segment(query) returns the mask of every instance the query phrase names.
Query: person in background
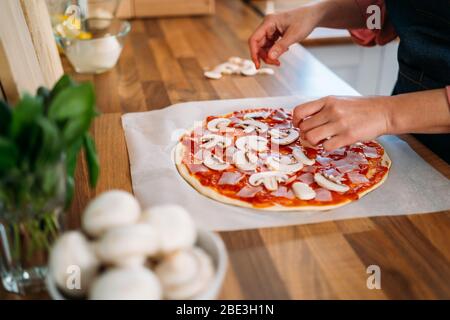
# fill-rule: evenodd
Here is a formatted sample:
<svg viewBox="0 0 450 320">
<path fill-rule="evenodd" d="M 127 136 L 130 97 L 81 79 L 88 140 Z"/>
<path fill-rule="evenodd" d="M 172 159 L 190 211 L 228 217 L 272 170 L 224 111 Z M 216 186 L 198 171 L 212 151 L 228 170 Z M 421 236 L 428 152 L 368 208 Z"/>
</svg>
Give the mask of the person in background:
<svg viewBox="0 0 450 320">
<path fill-rule="evenodd" d="M 313 101 L 297 106 L 294 111 L 294 125 L 299 127 L 307 141 L 315 146 L 321 142 L 326 150 L 331 150 L 360 141 L 373 139 L 384 134 L 394 134 L 415 133 L 417 138 L 450 164 L 450 3 L 446 0 L 425 1 L 421 0 L 329 0 L 306 5 L 294 10 L 267 16 L 249 39 L 249 45 L 252 59 L 258 69 L 262 59 L 266 64 L 280 65 L 279 57 L 288 50 L 289 46 L 304 39 L 317 27 L 324 27 L 349 29 L 354 40 L 359 44 L 365 46 L 383 45 L 399 37 L 400 41 L 398 52 L 399 74 L 392 96 L 348 97 L 332 96 Z M 378 5 L 381 10 L 381 29 L 368 29 L 365 24 L 370 15 L 365 12 L 370 5 Z"/>
</svg>

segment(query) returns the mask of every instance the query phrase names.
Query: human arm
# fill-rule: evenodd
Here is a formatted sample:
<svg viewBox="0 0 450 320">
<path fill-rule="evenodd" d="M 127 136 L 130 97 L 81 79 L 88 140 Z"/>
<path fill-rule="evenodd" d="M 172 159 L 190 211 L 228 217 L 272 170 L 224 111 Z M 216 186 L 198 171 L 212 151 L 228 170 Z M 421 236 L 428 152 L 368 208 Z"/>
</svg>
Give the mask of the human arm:
<svg viewBox="0 0 450 320">
<path fill-rule="evenodd" d="M 296 9 L 271 15 L 266 16 L 264 20 L 249 39 L 249 46 L 252 59 L 258 69 L 259 68 L 261 59 L 265 62 L 269 64 L 279 65 L 279 58 L 288 48 L 292 44 L 302 40 L 308 36 L 316 27 L 322 27 L 352 29 L 365 28 L 365 18 L 360 12 L 360 8 L 354 0 L 326 0 L 302 6 Z"/>
<path fill-rule="evenodd" d="M 328 97 L 306 103 L 296 107 L 294 111 L 294 125 L 299 127 L 305 140 L 314 145 L 322 142 L 325 150 L 332 150 L 360 141 L 370 140 L 384 134 L 423 133 L 443 133 L 450 132 L 450 113 L 448 89 L 437 89 L 391 96 L 363 97 Z"/>
</svg>

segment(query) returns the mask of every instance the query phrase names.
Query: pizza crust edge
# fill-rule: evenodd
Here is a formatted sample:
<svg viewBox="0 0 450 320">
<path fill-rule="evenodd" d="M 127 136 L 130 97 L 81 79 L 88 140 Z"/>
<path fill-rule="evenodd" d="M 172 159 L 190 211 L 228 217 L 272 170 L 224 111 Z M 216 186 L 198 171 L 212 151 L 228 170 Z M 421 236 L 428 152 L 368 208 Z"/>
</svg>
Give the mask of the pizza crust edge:
<svg viewBox="0 0 450 320">
<path fill-rule="evenodd" d="M 331 210 L 353 202 L 352 200 L 348 199 L 348 200 L 338 204 L 314 206 L 294 206 L 288 207 L 277 204 L 269 207 L 253 207 L 250 203 L 236 199 L 230 198 L 223 195 L 208 187 L 203 186 L 194 176 L 190 174 L 188 169 L 182 162 L 182 158 L 185 151 L 184 145 L 179 141 L 174 150 L 174 159 L 176 167 L 179 173 L 189 185 L 201 194 L 213 200 L 223 203 L 241 207 L 251 208 L 256 210 L 273 211 L 322 211 Z M 359 200 L 365 195 L 379 187 L 384 183 L 388 176 L 392 162 L 383 146 L 384 152 L 382 159 L 382 163 L 389 169 L 384 176 L 379 182 L 363 192 L 358 193 Z M 377 143 L 382 146 L 378 141 Z"/>
</svg>

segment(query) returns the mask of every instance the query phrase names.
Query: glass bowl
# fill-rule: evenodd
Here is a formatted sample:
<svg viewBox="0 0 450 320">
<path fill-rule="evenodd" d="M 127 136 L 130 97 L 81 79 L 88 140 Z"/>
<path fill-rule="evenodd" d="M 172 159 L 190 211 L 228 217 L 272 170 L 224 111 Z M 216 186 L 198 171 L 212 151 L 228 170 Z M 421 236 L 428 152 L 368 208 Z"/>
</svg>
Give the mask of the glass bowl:
<svg viewBox="0 0 450 320">
<path fill-rule="evenodd" d="M 89 73 L 100 74 L 114 68 L 121 54 L 125 38 L 131 30 L 130 22 L 117 19 L 101 18 L 90 18 L 83 21 L 82 30 L 78 37 L 65 37 L 60 34 L 56 36 L 57 40 L 63 51 L 74 68 L 79 73 Z"/>
<path fill-rule="evenodd" d="M 87 18 L 113 18 L 115 17 L 117 12 L 118 6 L 120 2 L 119 0 L 88 0 L 87 3 Z"/>
</svg>

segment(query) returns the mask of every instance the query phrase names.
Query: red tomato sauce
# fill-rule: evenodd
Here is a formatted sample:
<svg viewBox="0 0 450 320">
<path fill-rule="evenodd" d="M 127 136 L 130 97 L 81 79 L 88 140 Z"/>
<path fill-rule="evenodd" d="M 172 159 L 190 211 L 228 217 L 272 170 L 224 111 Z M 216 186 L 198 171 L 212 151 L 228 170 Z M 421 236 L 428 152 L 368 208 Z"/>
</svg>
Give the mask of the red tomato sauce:
<svg viewBox="0 0 450 320">
<path fill-rule="evenodd" d="M 255 207 L 269 207 L 277 204 L 288 207 L 293 206 L 323 206 L 340 204 L 349 200 L 356 200 L 359 198 L 358 194 L 367 190 L 376 184 L 380 182 L 387 173 L 388 169 L 381 163 L 384 150 L 381 145 L 373 141 L 362 143 L 366 146 L 375 148 L 380 157 L 376 158 L 367 158 L 368 164 L 360 164 L 358 169 L 351 171 L 366 175 L 370 169 L 372 173 L 370 177 L 366 176 L 369 182 L 358 184 L 352 184 L 349 178 L 342 182 L 350 187 L 349 191 L 342 193 L 331 191 L 332 201 L 302 200 L 295 197 L 292 199 L 284 197 L 274 196 L 271 191 L 264 189 L 251 198 L 239 197 L 237 194 L 242 188 L 249 185 L 248 181 L 250 174 L 244 174 L 244 178 L 234 185 L 219 185 L 218 183 L 223 173 L 240 171 L 234 166 L 222 171 L 217 171 L 209 169 L 205 172 L 198 172 L 194 173 L 189 170 L 189 165 L 194 159 L 193 155 L 199 150 L 201 150 L 199 138 L 201 135 L 195 134 L 196 129 L 181 138 L 181 141 L 186 148 L 182 160 L 192 175 L 204 186 L 210 188 L 227 197 L 247 202 L 251 204 Z M 238 111 L 222 116 L 208 116 L 203 124 L 203 130 L 207 131 L 206 124 L 213 119 L 221 117 L 243 119 L 244 113 L 266 111 L 273 113 L 275 109 L 263 108 L 261 109 L 255 109 Z M 363 146 L 344 147 L 345 152 L 341 154 L 322 155 L 322 157 L 334 160 L 344 159 L 349 151 L 357 152 L 363 154 Z M 257 120 L 268 124 L 271 129 L 278 124 L 285 124 L 292 121 L 292 116 L 289 114 L 285 120 L 281 121 L 270 117 L 266 119 L 259 119 Z M 316 149 L 312 148 L 304 147 L 305 153 L 311 159 L 322 153 L 323 149 L 320 147 Z M 299 140 L 287 146 L 279 146 L 279 153 L 284 154 L 291 154 L 291 147 L 296 145 L 301 146 L 301 142 Z M 324 166 L 320 164 L 316 161 L 311 170 L 313 174 L 321 170 L 333 168 L 331 163 Z M 285 186 L 289 188 L 296 181 L 293 181 L 287 184 L 281 182 L 278 186 Z M 321 188 L 314 182 L 309 186 L 314 189 Z M 305 172 L 305 166 L 302 170 L 296 173 L 297 176 Z M 197 159 L 195 163 L 202 163 Z M 272 147 L 269 139 L 269 148 Z M 240 137 L 243 133 L 238 131 Z M 236 135 L 233 140 L 237 140 Z M 290 177 L 296 174 L 290 174 Z M 348 176 L 344 173 L 344 177 Z"/>
</svg>

